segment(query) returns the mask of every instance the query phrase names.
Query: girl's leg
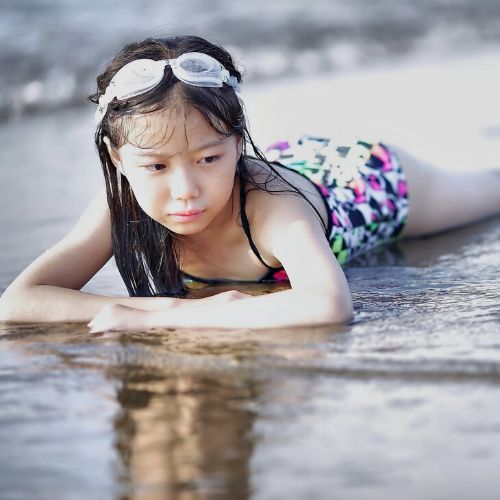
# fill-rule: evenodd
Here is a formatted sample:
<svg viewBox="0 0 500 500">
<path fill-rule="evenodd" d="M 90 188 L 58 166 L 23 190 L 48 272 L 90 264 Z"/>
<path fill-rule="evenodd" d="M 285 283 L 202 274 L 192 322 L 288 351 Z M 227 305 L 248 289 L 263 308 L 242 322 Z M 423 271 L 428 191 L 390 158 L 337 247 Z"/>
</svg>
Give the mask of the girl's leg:
<svg viewBox="0 0 500 500">
<path fill-rule="evenodd" d="M 391 146 L 397 155 L 407 178 L 409 197 L 409 213 L 407 223 L 402 233 L 403 237 L 416 237 L 446 230 L 481 220 L 500 213 L 500 171 L 454 172 L 440 169 L 428 163 L 419 160 L 398 147 Z"/>
</svg>

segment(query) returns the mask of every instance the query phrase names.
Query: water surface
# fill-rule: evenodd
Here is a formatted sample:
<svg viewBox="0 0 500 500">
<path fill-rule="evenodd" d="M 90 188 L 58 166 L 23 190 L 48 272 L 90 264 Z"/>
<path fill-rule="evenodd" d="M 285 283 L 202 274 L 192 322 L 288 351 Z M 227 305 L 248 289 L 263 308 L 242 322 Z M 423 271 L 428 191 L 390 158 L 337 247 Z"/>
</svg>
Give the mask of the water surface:
<svg viewBox="0 0 500 500">
<path fill-rule="evenodd" d="M 325 498 L 496 499 L 498 488 L 497 470 L 500 463 L 500 286 L 496 277 L 500 259 L 500 220 L 494 219 L 480 225 L 451 232 L 441 236 L 407 243 L 365 256 L 346 270 L 357 310 L 354 322 L 347 326 L 265 331 L 174 330 L 91 335 L 83 324 L 3 326 L 0 354 L 0 441 L 0 482 L 4 498 L 167 498 Z"/>
</svg>

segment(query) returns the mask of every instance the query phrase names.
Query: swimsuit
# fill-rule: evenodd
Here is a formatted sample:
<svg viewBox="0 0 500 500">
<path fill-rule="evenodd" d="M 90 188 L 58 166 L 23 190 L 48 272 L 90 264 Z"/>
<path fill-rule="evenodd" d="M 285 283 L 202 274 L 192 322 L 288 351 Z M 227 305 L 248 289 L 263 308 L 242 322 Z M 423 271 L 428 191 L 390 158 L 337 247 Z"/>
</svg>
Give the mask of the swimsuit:
<svg viewBox="0 0 500 500">
<path fill-rule="evenodd" d="M 351 259 L 367 251 L 394 241 L 401 233 L 408 215 L 408 195 L 406 178 L 397 157 L 390 147 L 378 142 L 373 143 L 357 140 L 348 145 L 336 144 L 332 139 L 309 136 L 303 136 L 292 144 L 287 141 L 282 141 L 272 144 L 266 151 L 266 155 L 271 162 L 295 171 L 308 178 L 322 196 L 328 215 L 328 224 L 326 235 L 333 252 L 339 262 L 342 266 Z M 243 229 L 256 256 L 269 271 L 258 282 L 267 282 L 283 281 L 288 279 L 285 271 L 282 267 L 274 268 L 266 264 L 260 255 L 251 237 L 250 227 L 245 210 L 246 193 L 242 188 L 241 195 L 241 217 Z M 231 280 L 211 280 L 195 277 L 184 273 L 186 281 L 197 281 L 209 284 L 219 283 Z"/>
</svg>

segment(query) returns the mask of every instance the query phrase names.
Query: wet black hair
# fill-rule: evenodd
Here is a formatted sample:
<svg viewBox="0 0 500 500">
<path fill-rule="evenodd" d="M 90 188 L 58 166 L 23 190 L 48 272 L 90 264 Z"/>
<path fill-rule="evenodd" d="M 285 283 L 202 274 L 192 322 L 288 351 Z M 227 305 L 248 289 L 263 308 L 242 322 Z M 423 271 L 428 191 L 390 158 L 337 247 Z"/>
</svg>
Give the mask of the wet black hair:
<svg viewBox="0 0 500 500">
<path fill-rule="evenodd" d="M 263 189 L 270 192 L 269 183 L 271 179 L 280 178 L 287 187 L 279 190 L 292 192 L 304 197 L 321 218 L 317 210 L 302 193 L 283 178 L 255 145 L 248 131 L 243 104 L 232 87 L 226 84 L 221 87 L 199 87 L 186 84 L 178 80 L 167 65 L 161 83 L 150 91 L 135 97 L 120 101 L 114 99 L 109 105 L 106 113 L 95 132 L 95 140 L 105 180 L 107 198 L 111 220 L 113 253 L 119 271 L 130 295 L 135 296 L 166 296 L 181 297 L 187 295 L 179 262 L 179 249 L 176 235 L 146 214 L 139 205 L 127 180 L 114 166 L 104 139 L 108 137 L 111 144 L 115 149 L 128 142 L 132 124 L 131 115 L 152 113 L 175 105 L 189 106 L 199 111 L 210 126 L 218 133 L 227 137 L 235 135 L 242 139 L 243 150 L 236 167 L 236 171 L 243 189 Z M 242 77 L 229 53 L 223 48 L 200 37 L 187 35 L 178 35 L 159 38 L 151 38 L 127 44 L 97 77 L 97 91 L 88 98 L 96 104 L 118 70 L 131 61 L 144 58 L 158 60 L 177 57 L 186 52 L 203 52 L 216 59 L 241 83 Z M 251 172 L 248 161 L 252 158 L 260 160 L 269 165 L 269 175 L 264 181 L 257 182 Z M 249 145 L 253 151 L 252 157 L 246 152 Z"/>
</svg>

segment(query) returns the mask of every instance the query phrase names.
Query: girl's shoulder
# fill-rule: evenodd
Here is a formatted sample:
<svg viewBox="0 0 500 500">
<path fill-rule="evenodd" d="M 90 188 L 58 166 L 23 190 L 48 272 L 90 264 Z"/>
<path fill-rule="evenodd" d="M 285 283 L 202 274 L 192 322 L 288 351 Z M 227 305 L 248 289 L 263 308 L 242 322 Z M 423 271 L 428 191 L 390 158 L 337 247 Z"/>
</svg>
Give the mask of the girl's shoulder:
<svg viewBox="0 0 500 500">
<path fill-rule="evenodd" d="M 314 225 L 319 223 L 318 213 L 321 217 L 325 233 L 327 226 L 328 215 L 325 203 L 319 192 L 309 180 L 297 172 L 292 171 L 277 164 L 268 165 L 265 161 L 252 159 L 247 162 L 248 171 L 252 182 L 247 182 L 244 190 L 246 194 L 241 204 L 241 213 L 246 215 L 253 241 L 264 261 L 273 268 L 281 265 L 280 261 L 276 258 L 274 250 L 276 241 L 286 237 L 287 230 L 291 227 L 293 222 L 299 220 Z"/>
<path fill-rule="evenodd" d="M 327 241 L 326 237 L 328 214 L 324 200 L 312 182 L 301 174 L 274 163 L 270 165 L 262 160 L 252 159 L 247 160 L 247 168 L 250 180 L 243 184 L 241 206 L 241 222 L 247 237 L 257 249 L 262 261 L 269 267 L 276 268 L 289 266 L 294 259 L 289 257 L 300 247 L 303 253 L 306 245 L 320 246 Z"/>
<path fill-rule="evenodd" d="M 274 207 L 295 204 L 298 200 L 302 201 L 304 206 L 314 214 L 314 206 L 326 224 L 328 215 L 324 200 L 320 193 L 311 180 L 298 172 L 277 162 L 269 164 L 262 160 L 254 158 L 248 158 L 246 164 L 251 180 L 246 187 L 247 197 L 247 209 L 249 213 L 249 219 L 268 215 L 270 210 Z"/>
</svg>

